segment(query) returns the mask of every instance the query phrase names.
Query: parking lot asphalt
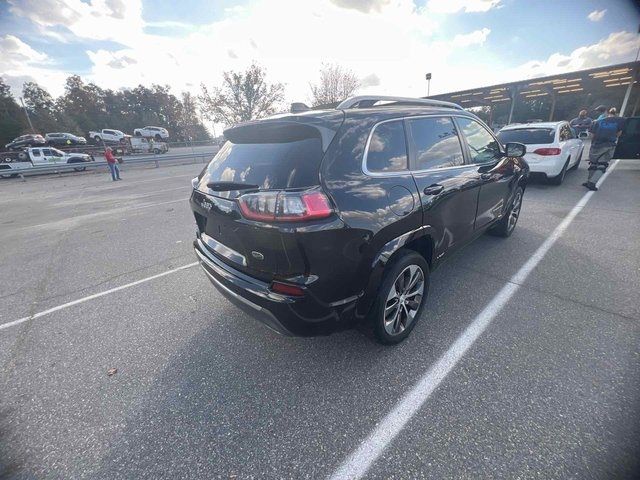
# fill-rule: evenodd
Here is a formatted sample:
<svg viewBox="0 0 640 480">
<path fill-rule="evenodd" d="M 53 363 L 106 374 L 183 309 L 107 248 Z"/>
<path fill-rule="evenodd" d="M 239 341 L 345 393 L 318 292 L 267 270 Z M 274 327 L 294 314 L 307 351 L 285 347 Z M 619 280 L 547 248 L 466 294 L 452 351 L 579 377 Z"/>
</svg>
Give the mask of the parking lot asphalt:
<svg viewBox="0 0 640 480">
<path fill-rule="evenodd" d="M 280 337 L 248 318 L 217 293 L 194 262 L 191 246 L 195 227 L 187 202 L 191 180 L 203 165 L 178 165 L 163 169 L 126 169 L 123 182 L 111 183 L 106 173 L 43 177 L 0 184 L 0 283 L 5 287 L 0 297 L 0 478 L 324 478 L 331 475 L 482 311 L 584 196 L 585 167 L 570 173 L 560 188 L 534 181 L 527 189 L 518 226 L 510 239 L 482 236 L 433 272 L 428 309 L 408 340 L 397 347 L 381 347 L 357 330 L 325 337 L 305 339 Z M 483 333 L 375 461 L 364 478 L 588 478 L 592 479 L 635 478 L 640 470 L 640 298 L 640 162 L 621 161 Z M 87 300 L 31 319 L 35 315 L 80 299 Z M 163 275 L 108 294 L 104 292 L 168 272 Z"/>
</svg>

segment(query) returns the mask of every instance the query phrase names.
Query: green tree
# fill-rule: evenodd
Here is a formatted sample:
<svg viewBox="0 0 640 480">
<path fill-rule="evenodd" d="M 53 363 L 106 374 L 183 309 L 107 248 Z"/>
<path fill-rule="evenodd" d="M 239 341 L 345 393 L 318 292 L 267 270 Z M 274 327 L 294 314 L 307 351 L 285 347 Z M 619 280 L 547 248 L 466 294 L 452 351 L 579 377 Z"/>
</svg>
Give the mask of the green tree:
<svg viewBox="0 0 640 480">
<path fill-rule="evenodd" d="M 22 93 L 25 105 L 30 114 L 31 120 L 35 130 L 39 133 L 44 134 L 48 132 L 53 132 L 60 131 L 55 101 L 47 91 L 35 82 L 27 82 L 23 84 L 23 91 Z"/>
<path fill-rule="evenodd" d="M 266 79 L 266 69 L 253 63 L 245 72 L 228 71 L 223 73 L 223 79 L 222 86 L 209 88 L 202 83 L 201 88 L 201 93 L 198 97 L 201 112 L 208 120 L 224 124 L 228 126 L 274 114 L 281 105 L 284 98 L 284 85 L 280 83 L 269 84 Z"/>
</svg>

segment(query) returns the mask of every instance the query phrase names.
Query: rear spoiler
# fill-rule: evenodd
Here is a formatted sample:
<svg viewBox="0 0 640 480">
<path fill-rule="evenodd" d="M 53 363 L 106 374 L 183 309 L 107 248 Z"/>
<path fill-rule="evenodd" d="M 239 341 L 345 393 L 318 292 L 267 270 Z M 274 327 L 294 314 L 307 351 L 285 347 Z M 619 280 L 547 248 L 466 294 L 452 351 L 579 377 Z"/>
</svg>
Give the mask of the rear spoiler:
<svg viewBox="0 0 640 480">
<path fill-rule="evenodd" d="M 233 143 L 286 143 L 313 138 L 317 138 L 321 140 L 323 153 L 325 152 L 343 121 L 344 114 L 331 119 L 306 116 L 292 116 L 246 122 L 225 130 L 224 137 Z"/>
</svg>

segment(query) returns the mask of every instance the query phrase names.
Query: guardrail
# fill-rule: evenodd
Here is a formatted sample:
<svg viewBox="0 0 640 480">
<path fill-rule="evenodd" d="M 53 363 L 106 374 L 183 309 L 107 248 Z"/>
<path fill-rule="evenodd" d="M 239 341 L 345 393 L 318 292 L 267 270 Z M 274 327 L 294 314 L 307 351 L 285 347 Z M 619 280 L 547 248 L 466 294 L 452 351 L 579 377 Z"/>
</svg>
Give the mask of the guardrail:
<svg viewBox="0 0 640 480">
<path fill-rule="evenodd" d="M 63 164 L 39 165 L 29 167 L 5 169 L 0 171 L 0 176 L 16 176 L 26 182 L 26 176 L 30 176 L 49 173 L 57 173 L 59 174 L 70 171 L 104 169 L 108 172 L 108 165 L 106 161 L 93 161 L 89 162 L 82 162 Z M 164 154 L 149 156 L 142 158 L 134 158 L 128 157 L 119 167 L 126 167 L 130 165 L 136 165 L 155 164 L 155 168 L 159 168 L 161 164 L 174 161 L 193 160 L 192 163 L 206 163 L 211 160 L 213 154 L 205 152 L 194 152 L 174 155 Z"/>
</svg>

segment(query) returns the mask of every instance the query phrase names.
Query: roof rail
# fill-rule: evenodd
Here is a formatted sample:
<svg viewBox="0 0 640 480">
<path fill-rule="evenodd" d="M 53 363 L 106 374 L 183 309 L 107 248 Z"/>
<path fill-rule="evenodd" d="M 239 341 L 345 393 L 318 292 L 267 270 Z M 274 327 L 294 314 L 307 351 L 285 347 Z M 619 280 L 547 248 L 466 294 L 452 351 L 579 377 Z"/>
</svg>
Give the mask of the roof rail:
<svg viewBox="0 0 640 480">
<path fill-rule="evenodd" d="M 376 102 L 382 101 L 391 102 L 396 102 L 405 105 L 420 105 L 451 108 L 460 110 L 464 110 L 460 105 L 450 102 L 423 98 L 401 97 L 389 96 L 354 96 L 343 101 L 335 108 L 338 109 L 365 108 L 374 106 Z"/>
</svg>

